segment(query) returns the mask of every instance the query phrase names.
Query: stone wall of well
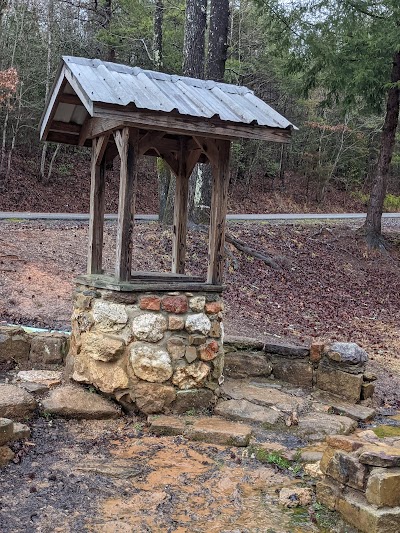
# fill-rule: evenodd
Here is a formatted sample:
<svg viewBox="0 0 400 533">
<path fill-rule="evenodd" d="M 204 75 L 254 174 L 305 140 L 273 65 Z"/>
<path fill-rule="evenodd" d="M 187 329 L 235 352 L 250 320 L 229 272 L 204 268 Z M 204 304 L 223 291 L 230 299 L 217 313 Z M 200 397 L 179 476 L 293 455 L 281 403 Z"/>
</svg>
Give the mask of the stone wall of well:
<svg viewBox="0 0 400 533">
<path fill-rule="evenodd" d="M 74 295 L 74 303 L 70 349 L 67 360 L 67 374 L 75 381 L 90 384 L 105 393 L 112 396 L 129 410 L 138 410 L 147 414 L 154 413 L 185 412 L 191 409 L 207 408 L 213 404 L 218 391 L 224 364 L 222 310 L 223 306 L 220 294 L 200 292 L 119 292 L 93 288 L 83 285 L 77 285 Z"/>
</svg>

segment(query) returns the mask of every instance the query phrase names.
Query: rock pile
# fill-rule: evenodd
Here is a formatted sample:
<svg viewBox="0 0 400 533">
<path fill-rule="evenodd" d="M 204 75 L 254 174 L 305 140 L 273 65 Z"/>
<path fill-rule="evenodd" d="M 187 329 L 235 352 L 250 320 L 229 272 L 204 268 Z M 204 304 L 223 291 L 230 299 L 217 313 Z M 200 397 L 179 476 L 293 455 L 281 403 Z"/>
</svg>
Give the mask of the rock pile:
<svg viewBox="0 0 400 533">
<path fill-rule="evenodd" d="M 112 396 L 129 410 L 129 406 L 146 414 L 157 413 L 184 412 L 192 408 L 205 408 L 211 405 L 222 374 L 224 360 L 222 315 L 223 304 L 218 294 L 177 292 L 157 293 L 122 293 L 78 285 L 74 297 L 71 343 L 67 364 L 68 375 L 75 381 L 94 385 L 97 389 Z"/>
<path fill-rule="evenodd" d="M 326 438 L 328 446 L 321 459 L 320 468 L 324 478 L 317 483 L 317 499 L 331 509 L 337 511 L 351 524 L 364 533 L 398 533 L 400 529 L 400 440 L 389 439 L 389 444 L 383 442 L 371 443 L 361 438 L 338 435 Z"/>
</svg>

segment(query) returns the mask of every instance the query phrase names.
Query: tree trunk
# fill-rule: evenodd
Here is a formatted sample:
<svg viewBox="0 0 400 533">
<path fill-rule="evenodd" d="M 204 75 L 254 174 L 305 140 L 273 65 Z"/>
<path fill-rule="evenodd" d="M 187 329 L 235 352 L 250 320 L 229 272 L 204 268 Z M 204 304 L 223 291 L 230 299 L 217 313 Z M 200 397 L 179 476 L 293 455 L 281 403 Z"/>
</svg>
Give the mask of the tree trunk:
<svg viewBox="0 0 400 533">
<path fill-rule="evenodd" d="M 400 103 L 400 89 L 398 84 L 400 80 L 400 51 L 395 53 L 393 60 L 393 64 L 391 76 L 392 85 L 389 90 L 387 101 L 386 114 L 381 139 L 380 150 L 376 172 L 373 178 L 371 191 L 366 220 L 363 229 L 369 248 L 382 248 L 383 244 L 381 232 L 381 226 L 383 207 L 387 187 L 387 183 L 395 142 L 396 132 L 398 124 Z"/>
<path fill-rule="evenodd" d="M 154 66 L 156 70 L 162 70 L 163 66 L 163 24 L 164 4 L 163 0 L 156 0 L 155 4 L 154 21 L 153 48 Z"/>
<path fill-rule="evenodd" d="M 206 21 L 207 11 L 207 0 L 186 0 L 185 22 L 183 56 L 183 65 L 182 69 L 185 76 L 204 79 L 204 65 Z"/>
<path fill-rule="evenodd" d="M 208 48 L 207 78 L 222 82 L 224 80 L 225 64 L 227 59 L 228 43 L 229 19 L 229 0 L 211 0 L 210 11 L 210 20 Z"/>
<path fill-rule="evenodd" d="M 50 89 L 51 67 L 52 36 L 52 31 L 54 15 L 54 6 L 51 0 L 48 4 L 48 8 L 47 33 L 47 53 L 46 74 L 45 97 L 45 104 L 46 104 L 48 97 Z M 42 147 L 41 161 L 40 166 L 39 177 L 39 181 L 45 181 L 45 171 L 47 151 L 48 144 L 45 142 Z"/>
<path fill-rule="evenodd" d="M 113 7 L 112 0 L 105 0 L 103 9 L 104 19 L 104 27 L 108 32 L 110 31 L 113 13 L 112 9 Z M 109 44 L 108 47 L 106 60 L 111 62 L 115 61 L 116 56 L 116 52 L 114 47 Z"/>
</svg>

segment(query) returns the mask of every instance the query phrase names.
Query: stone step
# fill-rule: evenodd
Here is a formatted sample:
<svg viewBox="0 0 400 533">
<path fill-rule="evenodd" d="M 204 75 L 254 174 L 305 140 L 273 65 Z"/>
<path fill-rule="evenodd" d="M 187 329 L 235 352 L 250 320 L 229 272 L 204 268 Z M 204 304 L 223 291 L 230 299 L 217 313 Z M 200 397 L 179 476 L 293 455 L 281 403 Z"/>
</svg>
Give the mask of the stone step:
<svg viewBox="0 0 400 533">
<path fill-rule="evenodd" d="M 148 417 L 151 432 L 157 435 L 168 435 L 172 436 L 181 435 L 190 440 L 199 441 L 220 445 L 244 447 L 249 444 L 252 431 L 250 426 L 237 422 L 231 422 L 216 416 L 198 418 L 189 416 L 185 417 L 171 416 L 161 415 L 163 416 L 152 416 Z"/>
<path fill-rule="evenodd" d="M 349 403 L 341 401 L 331 395 L 317 391 L 313 393 L 313 397 L 328 408 L 335 414 L 344 415 L 357 421 L 367 422 L 373 419 L 376 415 L 376 410 L 362 405 Z"/>
<path fill-rule="evenodd" d="M 245 380 L 226 380 L 222 387 L 222 394 L 230 399 L 239 400 L 246 400 L 255 404 L 267 407 L 275 406 L 279 410 L 289 413 L 296 409 L 300 413 L 306 406 L 306 401 L 304 398 L 290 395 L 273 387 L 269 387 L 265 384 L 258 386 Z"/>
<path fill-rule="evenodd" d="M 282 414 L 279 410 L 257 405 L 246 400 L 225 400 L 216 405 L 215 414 L 216 414 L 228 419 L 262 424 L 266 428 L 274 427 L 283 424 L 284 422 Z"/>
<path fill-rule="evenodd" d="M 356 421 L 346 416 L 332 415 L 319 412 L 317 413 L 313 413 L 300 417 L 296 431 L 297 435 L 309 441 L 320 441 L 324 440 L 326 436 L 336 434 L 342 434 L 347 435 L 356 429 L 357 425 Z"/>
</svg>

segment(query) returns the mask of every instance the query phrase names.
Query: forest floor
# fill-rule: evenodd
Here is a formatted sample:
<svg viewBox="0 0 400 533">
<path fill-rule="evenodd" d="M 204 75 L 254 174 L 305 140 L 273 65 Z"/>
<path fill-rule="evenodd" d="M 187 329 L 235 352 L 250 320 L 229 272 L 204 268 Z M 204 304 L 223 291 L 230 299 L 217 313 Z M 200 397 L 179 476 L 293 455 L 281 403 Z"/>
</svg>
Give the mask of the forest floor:
<svg viewBox="0 0 400 533">
<path fill-rule="evenodd" d="M 225 333 L 255 337 L 259 339 L 284 338 L 307 342 L 313 339 L 355 341 L 369 352 L 371 369 L 378 377 L 376 402 L 382 406 L 400 407 L 400 326 L 398 318 L 400 303 L 400 224 L 389 220 L 385 223 L 385 234 L 390 247 L 387 254 L 369 253 L 357 231 L 357 223 L 338 222 L 327 225 L 311 222 L 299 224 L 268 223 L 258 224 L 229 224 L 229 232 L 256 249 L 282 257 L 282 270 L 273 270 L 259 260 L 243 255 L 233 248 L 226 269 L 226 290 L 224 296 L 226 303 Z M 16 221 L 3 221 L 0 225 L 0 319 L 10 323 L 65 329 L 69 328 L 74 277 L 86 270 L 87 223 L 31 222 Z M 171 251 L 171 230 L 154 223 L 135 225 L 133 270 L 168 271 Z M 207 238 L 203 233 L 190 232 L 188 238 L 188 252 L 187 273 L 192 274 L 206 274 Z M 113 270 L 116 224 L 110 222 L 105 225 L 105 247 L 104 266 L 106 270 Z"/>
<path fill-rule="evenodd" d="M 85 154 L 74 154 L 73 158 L 68 154 L 62 154 L 57 160 L 51 180 L 47 183 L 38 181 L 37 176 L 38 156 L 29 154 L 15 154 L 12 174 L 0 198 L 0 211 L 63 212 L 72 213 L 89 212 L 90 173 L 90 163 Z M 278 180 L 255 174 L 246 184 L 247 176 L 238 181 L 232 176 L 229 194 L 229 213 L 272 213 L 343 212 L 365 212 L 366 208 L 358 195 L 328 185 L 324 200 L 318 197 L 319 184 L 314 180 L 309 180 L 304 176 L 287 172 L 285 179 L 285 188 Z M 136 207 L 137 213 L 150 214 L 158 213 L 158 187 L 154 158 L 144 158 L 139 168 Z M 118 190 L 119 178 L 118 163 L 114 169 L 106 173 L 106 213 L 116 213 L 118 206 Z"/>
</svg>

